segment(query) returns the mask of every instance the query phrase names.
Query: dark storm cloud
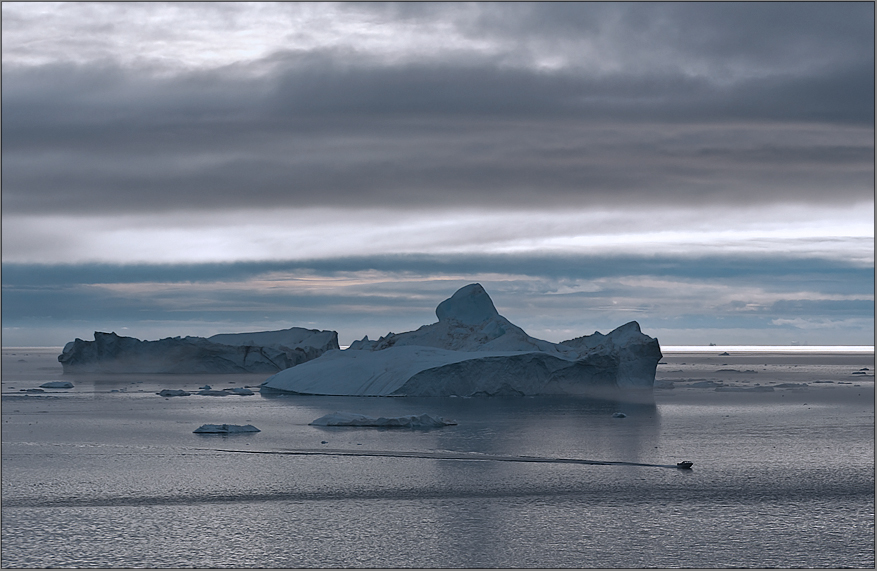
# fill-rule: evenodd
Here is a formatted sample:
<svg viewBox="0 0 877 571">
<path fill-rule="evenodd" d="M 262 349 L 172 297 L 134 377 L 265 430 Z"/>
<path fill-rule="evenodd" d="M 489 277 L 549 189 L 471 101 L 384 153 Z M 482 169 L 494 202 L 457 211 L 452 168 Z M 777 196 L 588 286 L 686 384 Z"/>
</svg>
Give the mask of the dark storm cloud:
<svg viewBox="0 0 877 571">
<path fill-rule="evenodd" d="M 75 213 L 315 206 L 464 206 L 543 207 L 598 205 L 775 202 L 789 200 L 851 202 L 873 197 L 873 6 L 869 4 L 767 6 L 748 4 L 477 5 L 473 7 L 392 5 L 344 6 L 396 21 L 422 22 L 432 17 L 446 18 L 470 36 L 520 41 L 497 54 L 456 53 L 423 61 L 394 63 L 343 47 L 313 51 L 279 51 L 252 64 L 170 74 L 108 62 L 30 66 L 3 64 L 3 208 L 8 212 Z M 598 72 L 570 65 L 551 70 L 524 65 L 516 50 L 573 56 L 586 35 L 593 33 L 616 67 Z"/>
</svg>

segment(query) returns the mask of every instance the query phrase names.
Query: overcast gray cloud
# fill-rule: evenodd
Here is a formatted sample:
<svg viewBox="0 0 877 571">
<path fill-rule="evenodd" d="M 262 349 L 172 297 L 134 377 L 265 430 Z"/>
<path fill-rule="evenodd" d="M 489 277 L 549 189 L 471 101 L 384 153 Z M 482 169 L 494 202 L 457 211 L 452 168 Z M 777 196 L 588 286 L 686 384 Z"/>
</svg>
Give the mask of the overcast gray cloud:
<svg viewBox="0 0 877 571">
<path fill-rule="evenodd" d="M 516 207 L 643 203 L 827 201 L 852 203 L 873 197 L 873 29 L 867 24 L 872 5 L 579 4 L 505 5 L 327 6 L 336 19 L 379 23 L 384 30 L 445 26 L 452 46 L 423 59 L 406 57 L 406 45 L 397 46 L 398 59 L 379 49 L 340 41 L 315 47 L 272 45 L 254 59 L 181 69 L 162 67 L 144 39 L 140 61 L 107 49 L 89 57 L 28 65 L 21 31 L 4 41 L 3 97 L 4 207 L 11 212 L 156 210 L 209 208 L 391 205 L 406 208 L 464 203 Z M 108 26 L 127 24 L 125 7 L 112 4 Z M 91 37 L 102 36 L 96 21 L 71 20 L 72 27 L 87 26 Z M 206 5 L 204 13 L 236 13 L 241 7 Z M 4 31 L 37 23 L 19 18 L 4 23 Z"/>
<path fill-rule="evenodd" d="M 430 320 L 436 303 L 469 281 L 483 281 L 505 314 L 538 336 L 559 340 L 637 319 L 666 343 L 873 343 L 874 65 L 874 5 L 854 2 L 748 3 L 4 3 L 2 7 L 3 344 L 89 335 L 96 328 L 149 337 L 300 325 L 338 329 L 344 340 L 414 327 Z"/>
</svg>

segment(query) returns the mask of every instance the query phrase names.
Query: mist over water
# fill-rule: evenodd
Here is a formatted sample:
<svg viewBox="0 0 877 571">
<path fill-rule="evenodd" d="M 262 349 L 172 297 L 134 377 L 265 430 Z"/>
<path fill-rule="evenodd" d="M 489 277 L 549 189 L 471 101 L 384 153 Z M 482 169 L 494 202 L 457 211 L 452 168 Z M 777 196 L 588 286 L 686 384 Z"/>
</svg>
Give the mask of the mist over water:
<svg viewBox="0 0 877 571">
<path fill-rule="evenodd" d="M 640 402 L 562 398 L 409 398 L 202 396 L 163 398 L 154 394 L 163 388 L 257 386 L 260 375 L 61 375 L 54 350 L 3 349 L 2 533 L 4 567 L 88 566 L 111 567 L 874 567 L 874 459 L 873 355 L 792 361 L 787 356 L 727 357 L 666 356 L 657 378 L 673 385 Z M 336 410 L 386 417 L 426 412 L 458 421 L 458 425 L 429 430 L 314 427 L 307 423 Z M 765 393 L 727 393 L 695 388 L 701 375 L 722 377 L 735 386 L 777 385 L 797 379 L 808 388 L 779 388 Z M 255 424 L 262 432 L 229 436 L 192 434 L 203 423 Z M 25 392 L 49 380 L 73 381 L 74 389 Z M 692 471 L 663 467 L 684 459 L 695 462 Z M 647 464 L 584 464 L 574 460 Z"/>
</svg>

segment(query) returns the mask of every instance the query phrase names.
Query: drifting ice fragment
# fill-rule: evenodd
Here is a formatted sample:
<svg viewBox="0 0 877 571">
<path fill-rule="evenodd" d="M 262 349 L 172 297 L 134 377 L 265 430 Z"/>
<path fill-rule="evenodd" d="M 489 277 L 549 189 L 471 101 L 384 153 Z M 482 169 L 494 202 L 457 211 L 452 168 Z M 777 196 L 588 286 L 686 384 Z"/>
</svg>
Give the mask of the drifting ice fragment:
<svg viewBox="0 0 877 571">
<path fill-rule="evenodd" d="M 232 389 L 224 389 L 232 393 L 243 396 L 254 395 L 254 392 L 246 388 L 237 387 Z"/>
<path fill-rule="evenodd" d="M 240 387 L 236 387 L 234 388 L 230 388 L 219 390 L 212 390 L 208 389 L 200 391 L 196 394 L 206 396 L 221 396 L 238 395 L 243 396 L 254 395 L 254 392 L 248 389 Z"/>
<path fill-rule="evenodd" d="M 181 396 L 190 396 L 191 393 L 180 389 L 176 390 L 168 389 L 164 389 L 157 393 L 160 396 L 166 397 Z"/>
<path fill-rule="evenodd" d="M 219 425 L 213 424 L 205 424 L 192 432 L 197 433 L 217 433 L 222 434 L 237 433 L 260 432 L 259 429 L 252 425 L 233 425 L 223 424 Z"/>
<path fill-rule="evenodd" d="M 310 424 L 316 426 L 348 426 L 371 427 L 394 427 L 417 428 L 431 428 L 457 424 L 456 422 L 427 414 L 402 416 L 398 417 L 384 417 L 374 418 L 354 413 L 336 412 L 324 416 L 315 420 Z"/>
<path fill-rule="evenodd" d="M 75 387 L 72 383 L 68 382 L 58 381 L 48 382 L 44 383 L 39 387 L 45 388 L 66 389 Z"/>
</svg>

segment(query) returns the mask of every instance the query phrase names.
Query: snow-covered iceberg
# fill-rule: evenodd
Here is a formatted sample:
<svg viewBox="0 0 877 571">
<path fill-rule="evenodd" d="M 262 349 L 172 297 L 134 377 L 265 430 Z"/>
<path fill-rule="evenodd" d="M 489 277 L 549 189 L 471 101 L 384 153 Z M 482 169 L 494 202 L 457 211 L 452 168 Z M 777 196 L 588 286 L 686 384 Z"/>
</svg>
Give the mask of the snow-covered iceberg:
<svg viewBox="0 0 877 571">
<path fill-rule="evenodd" d="M 427 414 L 413 415 L 407 415 L 396 417 L 381 417 L 375 418 L 356 413 L 336 412 L 318 418 L 309 424 L 316 426 L 337 427 L 391 427 L 414 428 L 435 428 L 458 424 L 451 420 L 447 420 L 441 417 Z"/>
<path fill-rule="evenodd" d="M 410 332 L 388 335 L 375 341 L 364 338 L 343 351 L 333 351 L 300 366 L 277 373 L 262 383 L 262 392 L 281 391 L 300 394 L 374 396 L 496 396 L 566 394 L 587 394 L 620 388 L 653 388 L 657 363 L 662 357 L 658 341 L 642 333 L 637 322 L 630 322 L 605 335 L 597 333 L 556 344 L 531 337 L 498 313 L 491 299 L 480 284 L 469 284 L 438 305 L 436 312 L 439 321 Z"/>
<path fill-rule="evenodd" d="M 136 338 L 119 336 L 114 333 L 94 332 L 95 341 L 76 340 L 67 344 L 58 358 L 65 373 L 132 373 L 169 374 L 274 373 L 317 358 L 327 351 L 339 348 L 336 331 L 320 331 L 294 327 L 287 330 L 215 335 L 209 338 L 195 337 L 175 337 L 152 341 L 142 341 Z"/>
</svg>

